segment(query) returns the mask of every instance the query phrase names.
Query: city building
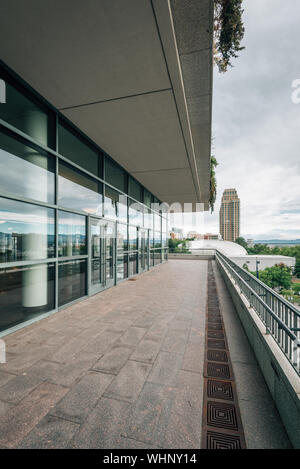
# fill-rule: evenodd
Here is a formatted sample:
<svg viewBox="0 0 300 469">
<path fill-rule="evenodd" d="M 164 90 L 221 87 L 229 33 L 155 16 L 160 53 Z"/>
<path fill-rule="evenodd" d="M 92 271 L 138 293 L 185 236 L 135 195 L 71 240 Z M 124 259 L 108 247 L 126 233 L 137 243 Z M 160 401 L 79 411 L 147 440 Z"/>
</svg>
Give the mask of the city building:
<svg viewBox="0 0 300 469">
<path fill-rule="evenodd" d="M 178 228 L 173 227 L 171 231 L 170 236 L 173 239 L 182 240 L 184 238 L 183 234 L 183 230 Z"/>
<path fill-rule="evenodd" d="M 220 240 L 222 235 L 218 234 L 207 233 L 203 235 L 203 239 L 208 240 Z"/>
<path fill-rule="evenodd" d="M 219 215 L 219 229 L 221 236 L 224 241 L 235 241 L 240 235 L 240 201 L 238 197 L 236 189 L 225 189 L 223 193 Z"/>
<path fill-rule="evenodd" d="M 167 218 L 161 203 L 193 204 L 202 203 L 208 210 L 211 127 L 213 2 L 200 6 L 198 1 L 191 1 L 188 8 L 182 8 L 182 2 L 137 0 L 93 1 L 83 11 L 70 0 L 15 2 L 4 0 L 1 4 L 0 33 L 1 51 L 0 76 L 1 88 L 0 125 L 0 332 L 6 333 L 16 327 L 53 313 L 77 300 L 90 296 L 167 260 Z"/>
</svg>

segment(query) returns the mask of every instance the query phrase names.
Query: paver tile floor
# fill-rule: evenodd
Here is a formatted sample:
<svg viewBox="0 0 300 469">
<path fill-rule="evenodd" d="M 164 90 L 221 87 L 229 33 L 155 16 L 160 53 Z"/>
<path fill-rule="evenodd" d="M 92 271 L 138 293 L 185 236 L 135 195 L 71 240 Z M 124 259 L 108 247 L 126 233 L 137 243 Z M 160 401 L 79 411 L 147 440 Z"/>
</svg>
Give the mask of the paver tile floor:
<svg viewBox="0 0 300 469">
<path fill-rule="evenodd" d="M 205 315 L 207 296 L 207 261 L 172 260 L 138 277 L 136 282 L 125 281 L 115 287 L 89 298 L 5 337 L 7 352 L 7 363 L 0 366 L 0 447 L 13 448 L 200 448 L 202 418 Z M 280 436 L 275 445 L 287 447 L 288 441 L 278 417 L 274 414 Z M 254 361 L 249 369 L 257 374 L 257 369 Z M 263 442 L 272 448 L 273 442 Z M 246 428 L 246 436 L 252 433 Z"/>
</svg>

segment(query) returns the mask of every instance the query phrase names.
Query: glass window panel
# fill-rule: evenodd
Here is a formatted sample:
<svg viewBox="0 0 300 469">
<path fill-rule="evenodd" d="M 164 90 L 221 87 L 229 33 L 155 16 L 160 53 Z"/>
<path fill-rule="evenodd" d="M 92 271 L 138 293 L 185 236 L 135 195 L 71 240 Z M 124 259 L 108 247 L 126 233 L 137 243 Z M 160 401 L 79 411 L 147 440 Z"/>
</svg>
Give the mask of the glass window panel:
<svg viewBox="0 0 300 469">
<path fill-rule="evenodd" d="M 151 230 L 153 230 L 153 214 L 151 210 L 152 209 L 149 209 L 145 208 L 144 213 L 144 224 L 145 228 L 147 228 Z"/>
<path fill-rule="evenodd" d="M 128 247 L 128 240 L 127 225 L 122 224 L 118 224 L 117 231 L 117 249 L 119 254 L 119 251 L 127 251 Z"/>
<path fill-rule="evenodd" d="M 55 267 L 53 263 L 43 264 L 0 269 L 0 331 L 6 329 L 24 321 L 31 319 L 40 313 L 44 313 L 53 310 L 55 306 L 54 301 Z"/>
<path fill-rule="evenodd" d="M 133 253 L 129 255 L 129 276 L 131 276 L 137 274 L 138 255 L 137 253 Z"/>
<path fill-rule="evenodd" d="M 109 218 L 116 219 L 118 215 L 118 206 L 119 196 L 120 194 L 116 191 L 108 186 L 105 186 L 104 208 L 104 216 Z"/>
<path fill-rule="evenodd" d="M 150 192 L 148 190 L 144 189 L 144 204 L 148 206 L 150 208 L 151 206 L 151 202 L 152 196 Z"/>
<path fill-rule="evenodd" d="M 133 201 L 134 200 L 129 199 L 129 223 L 138 226 L 142 226 L 143 224 L 143 212 L 144 210 L 143 206 Z"/>
<path fill-rule="evenodd" d="M 105 181 L 107 182 L 118 189 L 124 192 L 126 192 L 126 172 L 116 163 L 112 160 L 110 158 L 106 157 L 105 162 Z"/>
<path fill-rule="evenodd" d="M 136 181 L 131 177 L 129 175 L 129 183 L 128 192 L 129 196 L 130 196 L 140 202 L 142 202 L 142 186 Z"/>
<path fill-rule="evenodd" d="M 55 231 L 54 210 L 22 202 L 0 198 L 0 262 L 5 262 L 29 260 L 40 260 L 53 257 L 55 256 Z"/>
<path fill-rule="evenodd" d="M 154 246 L 154 232 L 151 230 L 149 233 L 149 240 L 150 248 L 153 248 Z"/>
<path fill-rule="evenodd" d="M 91 173 L 99 177 L 102 177 L 102 157 L 101 153 L 96 150 L 86 143 L 78 136 L 73 131 L 68 129 L 60 123 L 58 127 L 58 152 L 62 155 L 71 160 L 71 161 L 85 169 Z"/>
<path fill-rule="evenodd" d="M 22 197 L 38 200 L 47 203 L 54 204 L 55 172 L 55 159 L 42 150 L 38 150 L 33 146 L 23 143 L 23 140 L 12 136 L 10 132 L 4 131 L 0 131 L 0 190 L 3 192 L 9 192 Z"/>
<path fill-rule="evenodd" d="M 158 232 L 159 231 L 161 231 L 161 216 L 156 213 L 154 213 L 154 230 Z"/>
<path fill-rule="evenodd" d="M 157 265 L 161 263 L 161 250 L 155 250 L 154 253 L 154 265 Z"/>
<path fill-rule="evenodd" d="M 86 260 L 78 260 L 65 262 L 59 264 L 58 277 L 58 302 L 59 306 L 66 304 L 79 298 L 86 294 Z"/>
<path fill-rule="evenodd" d="M 38 142 L 46 146 L 53 148 L 54 146 L 54 134 L 55 122 L 53 114 L 44 110 L 43 107 L 36 104 L 35 100 L 28 97 L 22 91 L 11 84 L 4 78 L 6 85 L 6 103 L 0 105 L 0 118 L 31 137 Z"/>
<path fill-rule="evenodd" d="M 79 215 L 62 211 L 58 211 L 58 256 L 66 256 L 83 255 L 87 253 L 86 238 L 86 217 Z"/>
<path fill-rule="evenodd" d="M 137 228 L 129 226 L 129 249 L 132 250 L 136 250 L 137 248 Z"/>
<path fill-rule="evenodd" d="M 125 255 L 119 256 L 117 258 L 117 281 L 123 280 L 124 279 L 128 277 L 128 256 L 126 253 Z"/>
<path fill-rule="evenodd" d="M 85 175 L 69 165 L 59 162 L 58 201 L 59 205 L 77 210 L 81 210 L 87 213 L 94 215 L 102 216 L 102 184 L 92 178 Z"/>
<path fill-rule="evenodd" d="M 154 232 L 154 247 L 157 248 L 161 247 L 161 233 L 159 232 Z"/>
</svg>

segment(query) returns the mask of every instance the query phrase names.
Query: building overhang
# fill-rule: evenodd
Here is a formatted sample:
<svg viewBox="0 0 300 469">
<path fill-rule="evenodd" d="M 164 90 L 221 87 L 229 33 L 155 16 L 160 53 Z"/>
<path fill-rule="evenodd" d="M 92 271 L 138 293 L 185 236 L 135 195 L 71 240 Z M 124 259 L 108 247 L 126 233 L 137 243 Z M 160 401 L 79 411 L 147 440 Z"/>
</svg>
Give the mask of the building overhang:
<svg viewBox="0 0 300 469">
<path fill-rule="evenodd" d="M 162 201 L 169 203 L 203 203 L 208 210 L 210 169 L 212 86 L 213 0 L 88 0 L 84 2 L 78 0 L 25 0 L 2 0 L 0 25 L 1 59 L 64 115 Z"/>
</svg>

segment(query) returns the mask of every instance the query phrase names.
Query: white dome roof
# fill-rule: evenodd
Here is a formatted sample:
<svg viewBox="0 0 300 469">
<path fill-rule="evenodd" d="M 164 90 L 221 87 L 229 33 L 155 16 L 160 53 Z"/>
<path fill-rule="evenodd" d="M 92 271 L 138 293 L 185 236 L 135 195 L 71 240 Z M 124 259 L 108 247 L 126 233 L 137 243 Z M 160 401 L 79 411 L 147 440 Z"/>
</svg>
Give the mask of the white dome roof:
<svg viewBox="0 0 300 469">
<path fill-rule="evenodd" d="M 222 252 L 229 257 L 232 256 L 236 256 L 247 255 L 246 249 L 236 243 L 228 241 L 218 240 L 195 240 L 189 242 L 189 249 L 192 251 L 207 249 L 217 249 Z"/>
</svg>

